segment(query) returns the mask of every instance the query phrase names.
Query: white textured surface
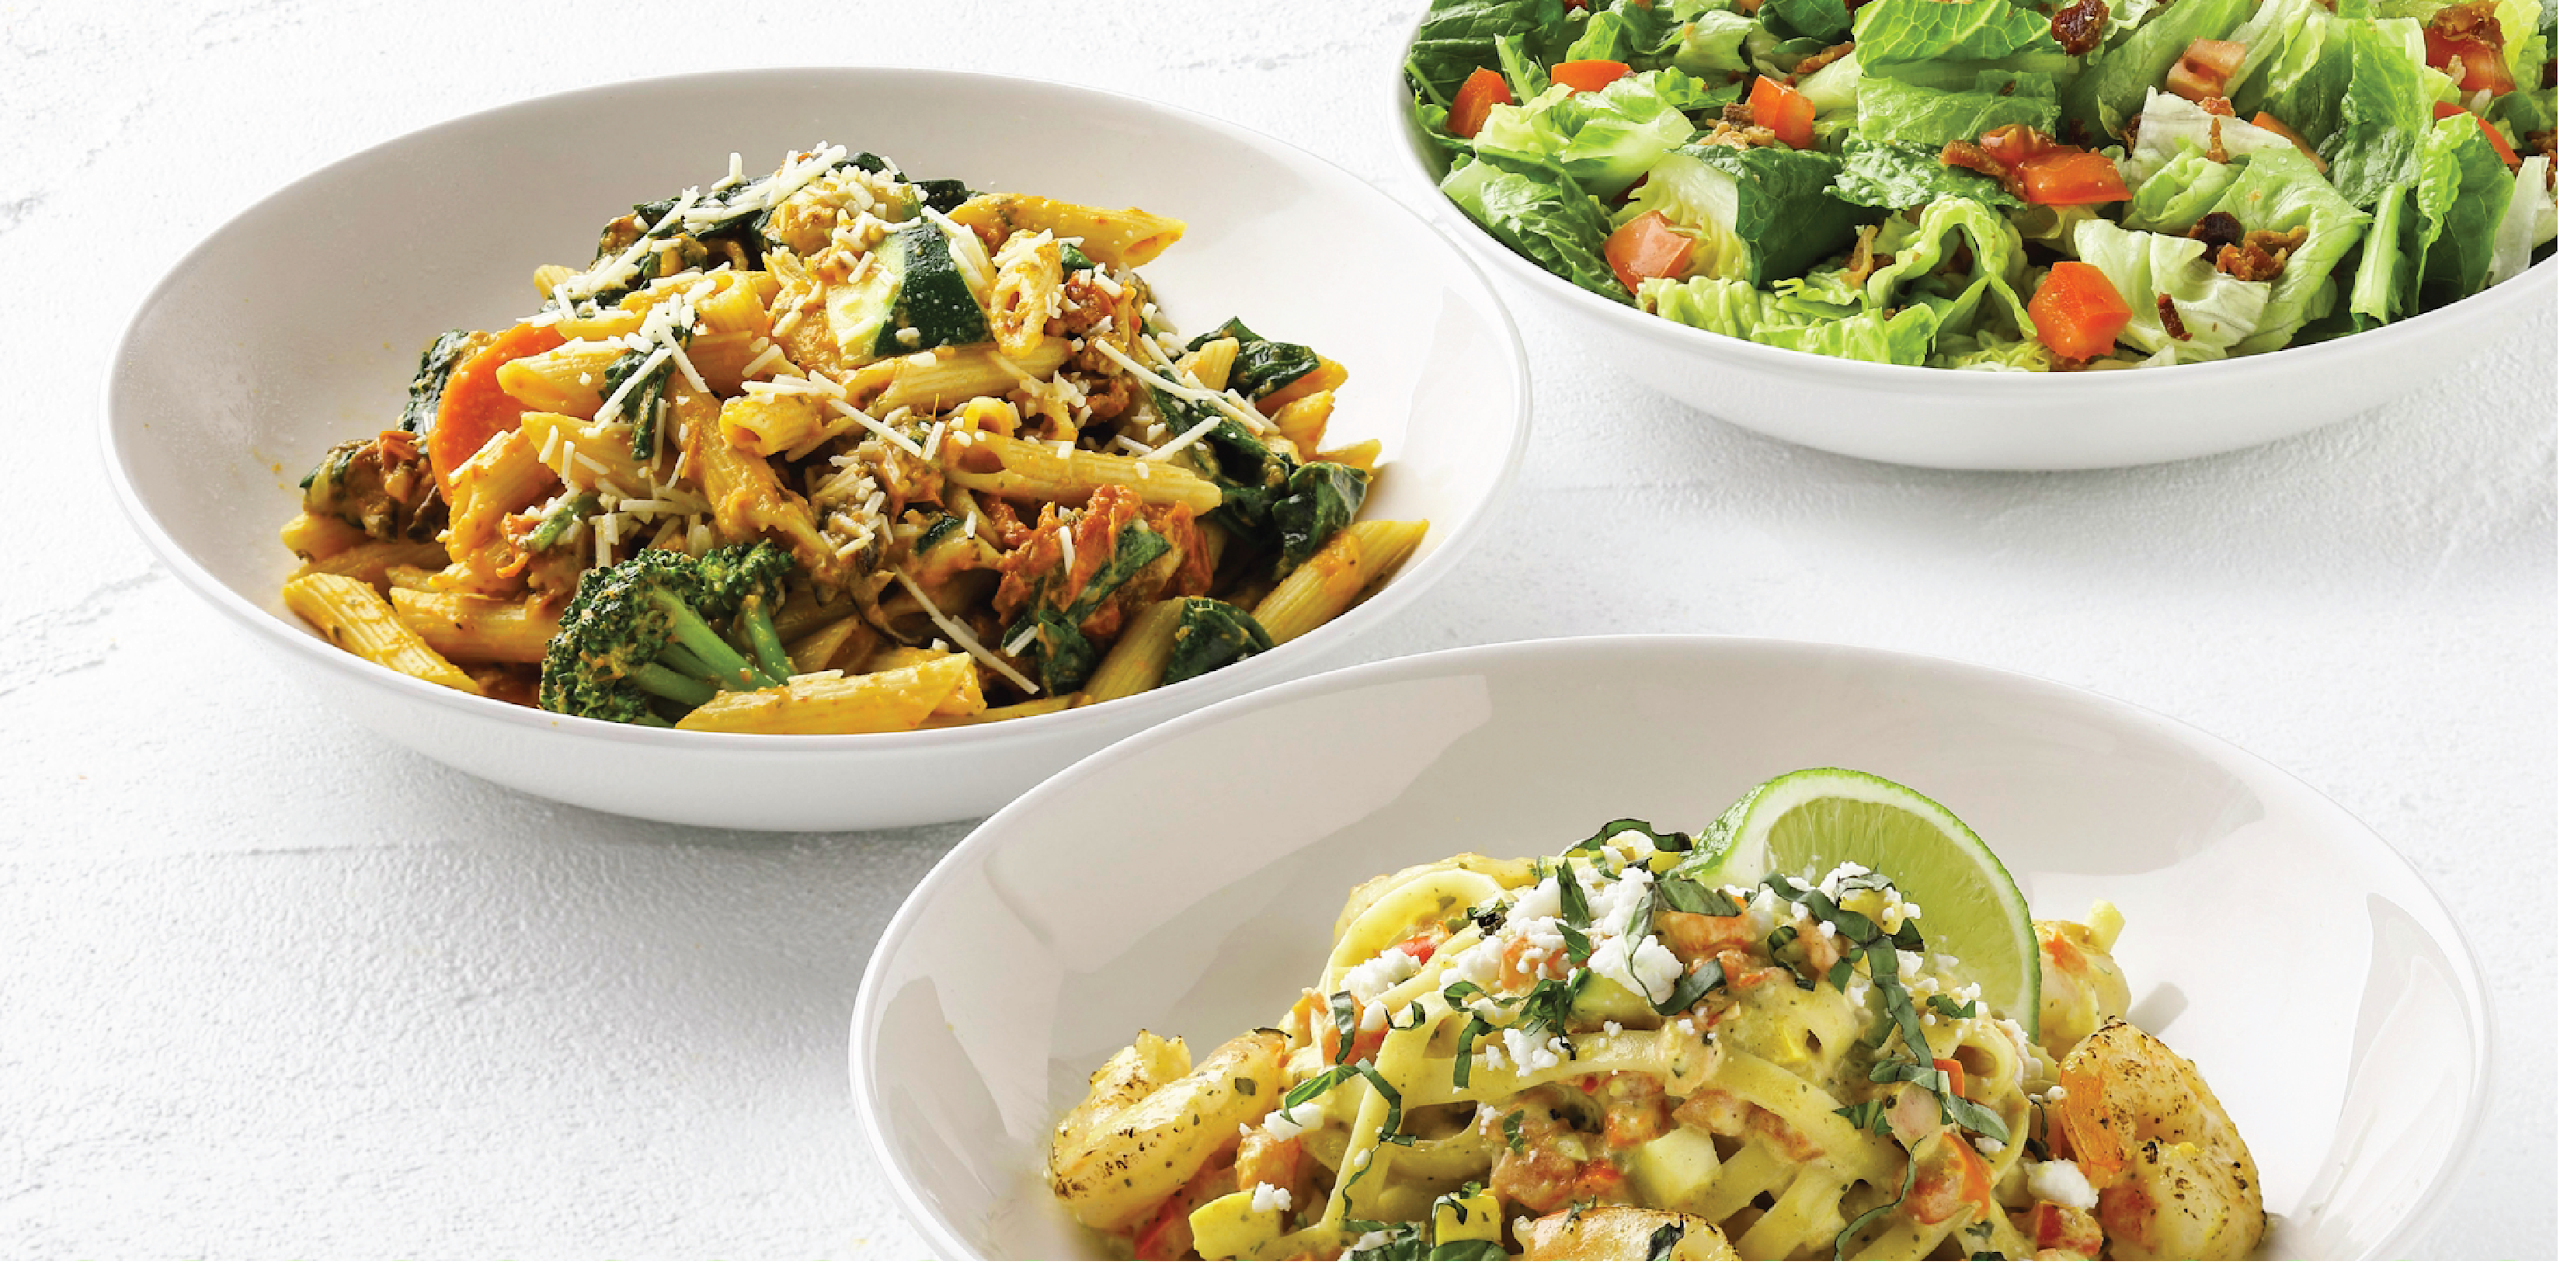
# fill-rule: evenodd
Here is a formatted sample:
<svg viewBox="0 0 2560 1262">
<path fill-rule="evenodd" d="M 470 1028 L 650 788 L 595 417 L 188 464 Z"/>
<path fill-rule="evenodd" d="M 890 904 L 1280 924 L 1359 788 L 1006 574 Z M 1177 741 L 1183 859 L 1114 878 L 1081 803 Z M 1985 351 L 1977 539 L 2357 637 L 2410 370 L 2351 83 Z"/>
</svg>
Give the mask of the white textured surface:
<svg viewBox="0 0 2560 1262">
<path fill-rule="evenodd" d="M 879 1191 L 848 1126 L 844 1023 L 864 954 L 902 894 L 964 829 L 776 837 L 657 827 L 554 807 L 451 774 L 330 719 L 149 561 L 115 515 L 94 454 L 94 405 L 109 343 L 140 293 L 197 237 L 267 191 L 347 152 L 465 111 L 613 78 L 780 61 L 985 67 L 1115 87 L 1227 115 L 1381 178 L 1394 168 L 1377 86 L 1413 5 L 974 3 L 746 11 L 667 5 L 18 5 L 0 35 L 0 230 L 24 295 L 0 321 L 17 549 L 0 619 L 0 1254 L 908 1255 L 919 1243 Z M 2307 438 L 2227 458 L 2103 475 L 1922 474 L 1791 450 L 1708 422 L 1593 371 L 1553 326 L 1524 319 L 1542 412 L 1512 516 L 1431 603 L 1392 626 L 1371 655 L 1528 636 L 1645 630 L 1723 631 L 1840 640 L 1963 657 L 2091 687 L 2189 720 L 2287 767 L 2374 825 L 2427 873 L 2473 935 L 2497 1002 L 2501 1107 L 2434 1243 L 2439 1256 L 2552 1256 L 2555 755 L 2554 322 L 2546 311 L 2487 349 L 2468 378 Z M 2283 959 L 2232 960 L 2281 987 Z"/>
</svg>

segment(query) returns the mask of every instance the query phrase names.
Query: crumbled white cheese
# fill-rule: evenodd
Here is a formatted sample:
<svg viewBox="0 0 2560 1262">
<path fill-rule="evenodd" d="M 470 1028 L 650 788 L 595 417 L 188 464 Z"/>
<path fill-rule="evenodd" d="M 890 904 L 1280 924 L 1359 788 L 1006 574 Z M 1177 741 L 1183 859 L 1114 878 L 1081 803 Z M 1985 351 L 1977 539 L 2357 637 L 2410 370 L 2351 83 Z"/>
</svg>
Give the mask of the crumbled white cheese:
<svg viewBox="0 0 2560 1262">
<path fill-rule="evenodd" d="M 1399 947 L 1392 947 L 1347 971 L 1342 980 L 1342 986 L 1360 1002 L 1369 1003 L 1398 984 L 1412 977 L 1419 971 L 1421 964 L 1416 957 Z"/>
<path fill-rule="evenodd" d="M 2028 1190 L 2034 1198 L 2070 1208 L 2086 1210 L 2096 1207 L 2097 1196 L 2076 1164 L 2068 1160 L 2028 1163 Z"/>
<path fill-rule="evenodd" d="M 1265 1117 L 1261 1128 L 1274 1139 L 1283 1141 L 1294 1139 L 1316 1123 L 1318 1116 L 1317 1101 L 1309 1100 L 1295 1107 L 1274 1110 Z"/>
<path fill-rule="evenodd" d="M 1252 1190 L 1250 1208 L 1256 1212 L 1278 1211 L 1287 1213 L 1292 1207 L 1292 1193 L 1287 1189 L 1273 1186 L 1267 1183 L 1257 1183 Z"/>
</svg>

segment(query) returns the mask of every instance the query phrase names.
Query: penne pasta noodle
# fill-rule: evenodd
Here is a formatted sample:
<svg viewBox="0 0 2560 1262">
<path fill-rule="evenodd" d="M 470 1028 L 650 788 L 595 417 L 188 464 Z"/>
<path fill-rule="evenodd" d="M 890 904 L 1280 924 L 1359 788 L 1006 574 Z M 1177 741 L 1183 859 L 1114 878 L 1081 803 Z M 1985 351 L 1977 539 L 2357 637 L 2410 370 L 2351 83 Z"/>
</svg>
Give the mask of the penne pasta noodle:
<svg viewBox="0 0 2560 1262">
<path fill-rule="evenodd" d="M 1343 528 L 1328 544 L 1278 583 L 1251 611 L 1277 645 L 1300 636 L 1344 612 L 1370 583 L 1391 572 L 1411 554 L 1427 529 L 1427 523 L 1362 521 Z"/>
<path fill-rule="evenodd" d="M 396 617 L 391 606 L 371 586 L 345 575 L 311 574 L 288 580 L 281 592 L 286 607 L 339 647 L 398 672 L 478 696 L 484 690 Z"/>
<path fill-rule="evenodd" d="M 1146 607 L 1126 623 L 1119 638 L 1085 684 L 1083 704 L 1099 703 L 1159 687 L 1166 672 L 1183 603 L 1179 598 L 1158 601 Z"/>
<path fill-rule="evenodd" d="M 975 676 L 970 660 L 965 654 L 947 654 L 934 661 L 889 671 L 856 675 L 815 675 L 796 678 L 785 684 L 749 692 L 723 692 L 690 713 L 676 725 L 683 730 L 781 734 L 849 734 L 913 730 Z"/>
<path fill-rule="evenodd" d="M 1217 486 L 1202 476 L 1172 464 L 1073 448 L 1064 452 L 1049 444 L 982 434 L 965 447 L 954 447 L 944 460 L 945 476 L 954 484 L 971 490 L 1016 499 L 1051 500 L 1081 505 L 1099 487 L 1124 487 L 1149 504 L 1189 506 L 1196 514 L 1214 510 L 1225 498 Z"/>
<path fill-rule="evenodd" d="M 502 601 L 455 593 L 427 591 L 395 586 L 389 593 L 389 602 L 398 619 L 441 655 L 453 661 L 540 664 L 550 639 L 559 629 L 558 613 L 533 600 Z"/>
</svg>

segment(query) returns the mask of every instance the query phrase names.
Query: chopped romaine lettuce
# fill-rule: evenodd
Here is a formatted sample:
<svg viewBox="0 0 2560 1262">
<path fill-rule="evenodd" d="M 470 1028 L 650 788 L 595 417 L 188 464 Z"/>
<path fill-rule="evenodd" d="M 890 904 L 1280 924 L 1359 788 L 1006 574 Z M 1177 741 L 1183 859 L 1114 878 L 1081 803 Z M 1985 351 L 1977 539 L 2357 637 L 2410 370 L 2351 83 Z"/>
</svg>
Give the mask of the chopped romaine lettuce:
<svg viewBox="0 0 2560 1262">
<path fill-rule="evenodd" d="M 1746 149 L 1691 144 L 1655 163 L 1616 220 L 1622 223 L 1654 210 L 1699 242 L 1692 255 L 1694 274 L 1737 278 L 1757 285 L 1802 274 L 1810 265 L 1847 248 L 1857 223 L 1871 214 L 1825 194 L 1841 165 L 1827 154 L 1767 147 Z"/>
<path fill-rule="evenodd" d="M 2423 142 L 2416 198 L 2417 210 L 2431 222 L 2430 241 L 2418 263 L 2419 310 L 2430 310 L 2479 291 L 2487 282 L 2497 226 L 2513 193 L 2513 179 L 2477 124 L 2467 114 L 2436 121 Z"/>
<path fill-rule="evenodd" d="M 2119 44 L 2097 51 L 2063 96 L 2064 115 L 2081 133 L 2063 138 L 2092 146 L 2105 144 L 2121 134 L 2124 126 L 2142 107 L 2146 93 L 2161 84 L 2169 70 L 2196 38 L 2221 39 L 2254 10 L 2253 0 L 2180 0 L 2163 8 Z"/>
<path fill-rule="evenodd" d="M 1435 0 L 1420 25 L 1407 60 L 1407 73 L 1445 104 L 1474 69 L 1496 65 L 1495 41 L 1504 34 L 1525 35 L 1562 28 L 1565 11 L 1563 0 Z"/>
<path fill-rule="evenodd" d="M 2240 174 L 2239 166 L 2214 161 L 2197 149 L 2182 149 L 2139 181 L 2120 221 L 2125 227 L 2148 231 L 2184 232 L 2206 213 Z"/>
<path fill-rule="evenodd" d="M 1863 64 L 1870 73 L 1893 73 L 1900 65 L 1954 61 L 1992 62 L 2033 50 L 2061 51 L 2051 38 L 2049 18 L 2032 8 L 2001 0 L 1874 0 L 1858 9 L 1855 24 L 1855 42 Z"/>
<path fill-rule="evenodd" d="M 2187 237 L 2127 230 L 2100 219 L 2079 224 L 2074 238 L 2080 260 L 2099 267 L 2131 307 L 2131 319 L 2117 339 L 2150 354 L 2169 349 L 2180 363 L 2224 358 L 2257 327 L 2269 300 L 2271 287 L 2267 282 L 2242 281 L 2218 270 L 2204 258 L 2206 243 Z M 2160 308 L 2164 296 L 2175 313 L 2179 328 L 2171 330 Z"/>
<path fill-rule="evenodd" d="M 2524 160 L 2514 175 L 2512 191 L 2494 238 L 2488 282 L 2493 285 L 2515 277 L 2529 266 L 2534 249 L 2560 235 L 2560 207 L 2547 183 L 2551 158 L 2538 154 Z"/>
<path fill-rule="evenodd" d="M 1691 138 L 1697 130 L 1682 106 L 1702 90 L 1695 80 L 1677 70 L 1666 69 L 1623 76 L 1599 92 L 1579 92 L 1559 83 L 1523 104 L 1494 106 L 1474 141 L 1478 156 L 1527 162 L 1552 160 L 1593 196 L 1614 197 L 1641 176 L 1655 162 Z"/>
<path fill-rule="evenodd" d="M 1833 309 L 1817 304 L 1797 304 L 1762 292 L 1742 281 L 1700 277 L 1682 281 L 1648 279 L 1639 288 L 1639 306 L 1656 314 L 1696 328 L 1770 345 L 1851 359 L 1916 366 L 1926 363 L 1937 331 L 1937 314 L 1927 305 L 1914 305 L 1891 315 L 1879 310 Z"/>
<path fill-rule="evenodd" d="M 1555 167 L 1530 168 L 1534 175 L 1480 158 L 1456 168 L 1440 185 L 1444 194 L 1503 243 L 1558 276 L 1618 302 L 1629 298 L 1601 254 L 1609 226 L 1599 204 Z"/>
<path fill-rule="evenodd" d="M 2301 227 L 2308 236 L 2291 252 L 2282 272 L 2272 281 L 2268 300 L 2255 328 L 2237 347 L 2238 354 L 2280 349 L 2306 323 L 2327 314 L 2336 297 L 2332 271 L 2362 238 L 2371 217 L 2349 205 L 2319 173 L 2312 160 L 2289 148 L 2252 155 L 2212 209 L 2233 216 L 2244 229 L 2283 233 Z"/>
<path fill-rule="evenodd" d="M 2210 157 L 2217 140 L 2225 158 L 2272 151 L 2299 152 L 2291 139 L 2232 117 L 2209 113 L 2194 103 L 2164 92 L 2151 91 L 2145 99 L 2134 144 L 2125 159 L 2127 182 L 2139 185 L 2181 153 L 2200 153 Z"/>
<path fill-rule="evenodd" d="M 1751 69 L 1742 49 L 1745 38 L 1755 28 L 1752 19 L 1728 10 L 1708 10 L 1684 26 L 1672 62 L 1673 67 L 1693 75 L 1739 74 Z"/>
<path fill-rule="evenodd" d="M 2055 122 L 2058 109 L 2052 79 L 2041 74 L 1983 70 L 1967 91 L 1948 91 L 1870 74 L 1860 82 L 1858 136 L 1871 143 L 1939 147 L 1951 140 L 1972 140 L 1993 128 L 2018 122 L 2049 131 Z"/>
<path fill-rule="evenodd" d="M 1842 169 L 1828 193 L 1854 205 L 1893 210 L 1922 206 L 1945 194 L 1968 198 L 1988 206 L 2015 208 L 2023 204 L 1998 181 L 1969 169 L 1948 166 L 1940 160 L 1940 149 L 1922 145 L 1877 144 L 1852 136 L 1842 150 Z"/>
</svg>

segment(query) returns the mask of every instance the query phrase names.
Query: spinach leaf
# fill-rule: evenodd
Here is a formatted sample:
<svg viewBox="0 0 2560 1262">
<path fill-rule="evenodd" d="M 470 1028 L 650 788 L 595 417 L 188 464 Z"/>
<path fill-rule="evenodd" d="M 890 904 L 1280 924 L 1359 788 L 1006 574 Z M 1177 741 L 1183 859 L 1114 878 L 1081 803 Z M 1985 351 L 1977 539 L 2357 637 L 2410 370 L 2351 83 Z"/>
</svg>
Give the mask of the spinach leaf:
<svg viewBox="0 0 2560 1262">
<path fill-rule="evenodd" d="M 1287 479 L 1286 494 L 1271 505 L 1270 518 L 1281 539 L 1280 573 L 1285 574 L 1310 558 L 1356 517 L 1367 492 L 1371 475 L 1357 467 L 1331 462 L 1313 462 L 1299 466 Z"/>
<path fill-rule="evenodd" d="M 1027 651 L 1044 688 L 1051 696 L 1063 696 L 1077 691 L 1099 663 L 1100 653 L 1074 623 L 1055 610 L 1036 603 L 1025 611 L 1005 633 L 1004 643 L 1011 646 L 1027 631 L 1034 634 Z"/>
<path fill-rule="evenodd" d="M 442 394 L 451 373 L 461 363 L 469 344 L 469 335 L 461 330 L 452 330 L 438 335 L 423 352 L 398 424 L 401 430 L 424 436 L 433 429 Z"/>
<path fill-rule="evenodd" d="M 1191 340 L 1186 349 L 1195 350 L 1218 338 L 1231 337 L 1238 341 L 1239 349 L 1227 381 L 1228 387 L 1250 398 L 1259 399 L 1299 379 L 1319 366 L 1319 357 L 1305 345 L 1267 340 L 1232 318 L 1216 328 Z"/>
<path fill-rule="evenodd" d="M 1206 597 L 1188 597 L 1181 610 L 1163 683 L 1169 686 L 1212 671 L 1274 647 L 1269 634 L 1249 613 L 1225 602 Z"/>
</svg>

